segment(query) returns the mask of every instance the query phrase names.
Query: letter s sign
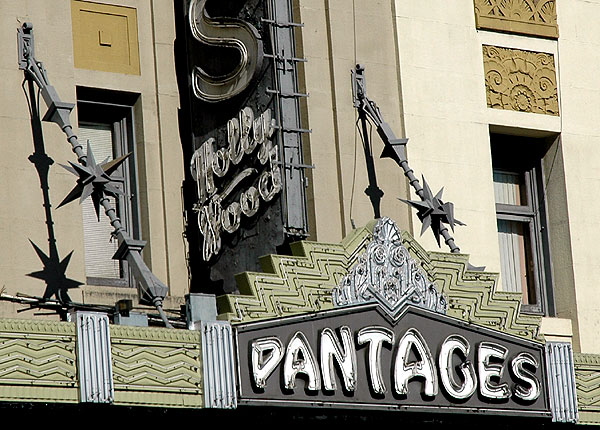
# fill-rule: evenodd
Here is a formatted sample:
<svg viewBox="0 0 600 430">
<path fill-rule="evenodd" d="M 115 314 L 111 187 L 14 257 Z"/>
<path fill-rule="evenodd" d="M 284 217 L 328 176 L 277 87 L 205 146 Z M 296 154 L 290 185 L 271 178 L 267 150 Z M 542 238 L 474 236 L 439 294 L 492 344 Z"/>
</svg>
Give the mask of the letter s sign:
<svg viewBox="0 0 600 430">
<path fill-rule="evenodd" d="M 263 45 L 260 35 L 254 26 L 244 21 L 233 18 L 211 18 L 205 10 L 207 0 L 192 0 L 189 9 L 189 22 L 193 37 L 200 42 L 211 46 L 233 48 L 240 52 L 240 61 L 233 71 L 221 76 L 213 76 L 207 73 L 199 66 L 194 67 L 192 74 L 192 84 L 194 95 L 201 100 L 209 102 L 217 102 L 225 100 L 238 94 L 248 87 L 260 71 L 263 58 Z"/>
</svg>

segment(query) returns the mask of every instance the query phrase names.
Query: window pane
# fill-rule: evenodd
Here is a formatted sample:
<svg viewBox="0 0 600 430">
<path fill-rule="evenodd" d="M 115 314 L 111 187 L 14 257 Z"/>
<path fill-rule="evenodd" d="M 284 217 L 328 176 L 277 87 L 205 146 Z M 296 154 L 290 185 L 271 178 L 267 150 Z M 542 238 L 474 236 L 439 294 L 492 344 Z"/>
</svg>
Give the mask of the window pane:
<svg viewBox="0 0 600 430">
<path fill-rule="evenodd" d="M 118 244 L 116 240 L 111 240 L 111 233 L 113 229 L 108 219 L 101 208 L 100 221 L 98 219 L 91 198 L 87 198 L 82 204 L 84 228 L 85 261 L 86 277 L 109 278 L 118 279 L 122 277 L 121 274 L 120 261 L 111 258 L 117 250 Z M 114 198 L 109 197 L 112 207 L 115 205 Z"/>
<path fill-rule="evenodd" d="M 526 190 L 523 175 L 518 173 L 494 170 L 493 174 L 495 198 L 496 203 L 515 205 L 527 205 Z"/>
<path fill-rule="evenodd" d="M 78 137 L 80 142 L 85 143 L 84 152 L 87 152 L 87 142 L 89 141 L 91 147 L 96 161 L 98 163 L 104 162 L 106 159 L 111 160 L 113 159 L 113 144 L 112 127 L 107 124 L 91 124 L 81 125 L 80 123 Z"/>
<path fill-rule="evenodd" d="M 503 220 L 498 220 L 498 226 L 500 249 L 502 282 L 503 290 L 522 293 L 524 304 L 531 304 L 536 303 L 535 291 L 533 273 L 533 265 L 531 255 L 531 243 L 529 239 L 529 224 L 522 222 Z"/>
<path fill-rule="evenodd" d="M 99 221 L 91 198 L 87 198 L 82 204 L 85 250 L 86 277 L 107 278 L 118 279 L 122 277 L 120 261 L 111 259 L 118 247 L 117 240 L 111 240 L 112 227 L 102 208 Z M 89 142 L 97 163 L 113 159 L 113 142 L 111 125 L 79 125 L 79 137 L 81 142 Z M 116 207 L 115 198 L 108 198 L 112 206 Z"/>
<path fill-rule="evenodd" d="M 499 234 L 499 244 L 501 272 L 501 289 L 522 295 L 523 311 L 537 313 L 547 312 L 553 315 L 552 273 L 549 265 L 548 230 L 544 199 L 546 195 L 542 166 L 543 161 L 554 161 L 545 158 L 554 138 L 538 138 L 490 133 L 494 192 L 495 196 L 497 225 Z"/>
</svg>

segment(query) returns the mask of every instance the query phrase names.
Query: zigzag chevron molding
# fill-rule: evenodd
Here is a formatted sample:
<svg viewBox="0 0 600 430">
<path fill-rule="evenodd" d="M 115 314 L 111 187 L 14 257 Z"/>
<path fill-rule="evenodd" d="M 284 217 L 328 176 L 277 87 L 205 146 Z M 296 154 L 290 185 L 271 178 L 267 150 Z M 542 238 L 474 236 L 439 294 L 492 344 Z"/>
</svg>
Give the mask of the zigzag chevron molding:
<svg viewBox="0 0 600 430">
<path fill-rule="evenodd" d="M 238 275 L 237 280 L 241 295 L 226 295 L 218 298 L 217 303 L 220 314 L 219 318 L 237 323 L 269 319 L 290 315 L 313 312 L 333 308 L 331 292 L 341 281 L 371 240 L 372 225 L 354 231 L 339 244 L 333 244 L 304 241 L 292 244 L 293 256 L 268 255 L 260 260 L 264 273 L 246 272 Z"/>
<path fill-rule="evenodd" d="M 580 415 L 580 423 L 587 424 L 600 424 L 600 355 L 575 353 L 574 356 L 576 387 L 578 404 Z"/>
<path fill-rule="evenodd" d="M 3 400 L 72 402 L 77 401 L 77 391 L 78 383 L 77 376 L 75 342 L 76 337 L 74 323 L 7 319 L 0 321 L 0 396 Z"/>
<path fill-rule="evenodd" d="M 111 343 L 115 392 L 115 404 L 125 405 L 148 404 L 175 406 L 182 406 L 184 396 L 186 405 L 202 406 L 202 390 L 200 332 L 194 331 L 120 326 L 114 325 L 111 329 Z"/>
<path fill-rule="evenodd" d="M 269 255 L 261 261 L 263 273 L 249 272 L 241 274 L 237 279 L 241 294 L 218 297 L 219 319 L 228 320 L 234 324 L 275 318 L 318 311 L 332 308 L 332 290 L 339 285 L 344 277 L 356 264 L 373 238 L 373 230 L 376 220 L 365 227 L 355 230 L 339 244 L 328 244 L 304 241 L 294 244 L 291 256 Z M 542 341 L 539 329 L 541 317 L 520 314 L 519 294 L 493 291 L 499 274 L 492 273 L 468 271 L 468 255 L 433 252 L 426 252 L 407 232 L 402 232 L 402 243 L 441 293 L 448 298 L 448 315 L 473 323 L 531 340 Z"/>
<path fill-rule="evenodd" d="M 498 273 L 472 271 L 468 270 L 468 255 L 450 254 L 435 252 L 424 252 L 422 263 L 427 262 L 425 270 L 440 289 L 448 298 L 448 315 L 476 324 L 485 326 L 524 338 L 537 341 L 543 341 L 540 331 L 541 316 L 520 314 L 521 301 L 519 293 L 499 291 L 495 289 Z"/>
</svg>

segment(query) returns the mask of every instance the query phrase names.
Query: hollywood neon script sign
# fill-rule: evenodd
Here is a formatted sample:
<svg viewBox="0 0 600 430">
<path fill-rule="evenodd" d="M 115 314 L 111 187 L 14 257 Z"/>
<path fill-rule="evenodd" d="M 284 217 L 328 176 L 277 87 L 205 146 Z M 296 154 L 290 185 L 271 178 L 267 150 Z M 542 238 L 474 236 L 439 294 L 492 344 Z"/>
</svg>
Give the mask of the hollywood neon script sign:
<svg viewBox="0 0 600 430">
<path fill-rule="evenodd" d="M 305 390 L 315 392 L 321 390 L 332 392 L 338 390 L 335 376 L 337 368 L 341 373 L 342 388 L 347 392 L 354 392 L 357 387 L 357 348 L 367 348 L 366 365 L 370 390 L 376 394 L 385 394 L 388 390 L 382 374 L 382 351 L 385 345 L 393 346 L 396 352 L 391 371 L 394 393 L 401 396 L 408 395 L 410 380 L 417 379 L 422 382 L 422 395 L 432 398 L 438 395 L 440 385 L 450 398 L 461 401 L 471 398 L 478 391 L 481 397 L 490 401 L 502 401 L 513 397 L 524 403 L 536 401 L 541 393 L 541 385 L 536 373 L 541 364 L 530 352 L 520 352 L 507 361 L 509 349 L 496 342 L 482 341 L 473 346 L 465 337 L 458 334 L 450 334 L 439 346 L 436 360 L 422 334 L 416 328 L 409 328 L 396 343 L 393 330 L 380 326 L 366 326 L 355 333 L 347 326 L 340 326 L 337 335 L 330 327 L 320 330 L 318 360 L 303 331 L 296 331 L 287 343 L 286 348 L 278 337 L 270 336 L 256 339 L 250 344 L 251 370 L 254 387 L 260 390 L 266 388 L 267 383 L 276 383 L 276 379 L 271 377 L 277 368 L 281 368 L 281 382 L 285 390 L 294 390 L 299 376 L 307 380 Z M 507 367 L 513 381 L 512 388 L 508 382 L 501 382 Z M 476 362 L 472 363 L 469 359 L 472 346 L 476 348 Z"/>
<path fill-rule="evenodd" d="M 221 236 L 222 232 L 233 233 L 239 229 L 242 216 L 252 217 L 259 211 L 260 201 L 269 202 L 281 191 L 282 185 L 281 171 L 277 147 L 271 140 L 274 133 L 274 122 L 270 108 L 255 118 L 254 112 L 248 106 L 240 111 L 238 116 L 230 119 L 227 124 L 227 144 L 219 147 L 215 139 L 211 138 L 204 142 L 194 153 L 191 160 L 191 173 L 197 184 L 198 201 L 194 208 L 198 215 L 198 224 L 203 237 L 202 257 L 206 262 L 214 255 L 218 254 L 221 248 Z M 253 178 L 255 183 L 239 192 L 242 185 Z M 245 168 L 238 168 L 237 173 L 231 174 L 238 166 L 242 166 L 243 159 Z M 238 198 L 232 201 L 231 196 L 238 194 Z M 216 186 L 218 177 L 222 185 Z"/>
</svg>

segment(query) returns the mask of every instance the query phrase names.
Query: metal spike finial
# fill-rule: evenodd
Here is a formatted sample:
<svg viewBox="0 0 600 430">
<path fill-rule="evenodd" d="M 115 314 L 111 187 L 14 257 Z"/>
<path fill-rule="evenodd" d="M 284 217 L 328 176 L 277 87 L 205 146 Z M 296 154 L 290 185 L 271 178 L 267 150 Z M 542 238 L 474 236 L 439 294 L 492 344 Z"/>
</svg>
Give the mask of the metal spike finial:
<svg viewBox="0 0 600 430">
<path fill-rule="evenodd" d="M 430 227 L 438 244 L 440 247 L 440 237 L 444 237 L 444 241 L 449 247 L 451 252 L 456 253 L 460 252 L 460 248 L 456 245 L 446 226 L 447 223 L 454 232 L 454 225 L 466 225 L 454 217 L 454 204 L 442 201 L 443 187 L 435 196 L 423 177 L 423 187 L 408 164 L 406 150 L 407 138 L 397 138 L 388 123 L 384 121 L 381 112 L 375 103 L 366 96 L 366 82 L 363 66 L 357 64 L 355 70 L 352 71 L 352 84 L 354 105 L 358 112 L 363 125 L 363 130 L 367 130 L 365 124 L 368 119 L 377 127 L 377 131 L 384 143 L 384 148 L 381 154 L 381 158 L 391 158 L 402 168 L 404 173 L 420 200 L 399 199 L 417 209 L 417 215 L 422 223 L 421 235 Z M 370 143 L 368 143 L 366 133 L 363 133 L 363 138 L 370 151 Z M 367 170 L 371 169 L 368 163 L 373 161 L 367 158 Z M 369 180 L 372 175 L 369 171 Z"/>
<path fill-rule="evenodd" d="M 107 196 L 115 197 L 122 192 L 112 184 L 111 174 L 124 162 L 128 155 L 106 162 L 97 164 L 89 144 L 85 153 L 72 128 L 69 117 L 74 105 L 62 102 L 56 91 L 50 84 L 42 64 L 34 58 L 33 27 L 30 23 L 25 23 L 18 31 L 19 68 L 24 70 L 25 78 L 32 86 L 34 82 L 39 88 L 48 110 L 43 120 L 56 123 L 65 134 L 80 165 L 72 163 L 62 166 L 78 177 L 76 185 L 59 206 L 62 206 L 78 198 L 82 200 L 91 196 L 98 216 L 101 205 L 114 230 L 113 234 L 119 242 L 119 249 L 113 258 L 128 261 L 136 282 L 140 303 L 155 306 L 167 328 L 173 328 L 162 307 L 163 298 L 168 294 L 168 288 L 154 276 L 142 259 L 140 252 L 146 242 L 131 239 L 118 217 Z M 66 267 L 69 257 L 60 262 L 60 267 Z"/>
<path fill-rule="evenodd" d="M 400 199 L 402 201 L 417 209 L 417 215 L 423 224 L 422 235 L 427 228 L 431 227 L 435 238 L 440 247 L 440 236 L 445 224 L 448 224 L 453 231 L 455 225 L 466 225 L 454 217 L 453 203 L 443 203 L 442 199 L 443 187 L 434 197 L 424 177 L 423 178 L 423 199 L 419 201 Z"/>
</svg>

